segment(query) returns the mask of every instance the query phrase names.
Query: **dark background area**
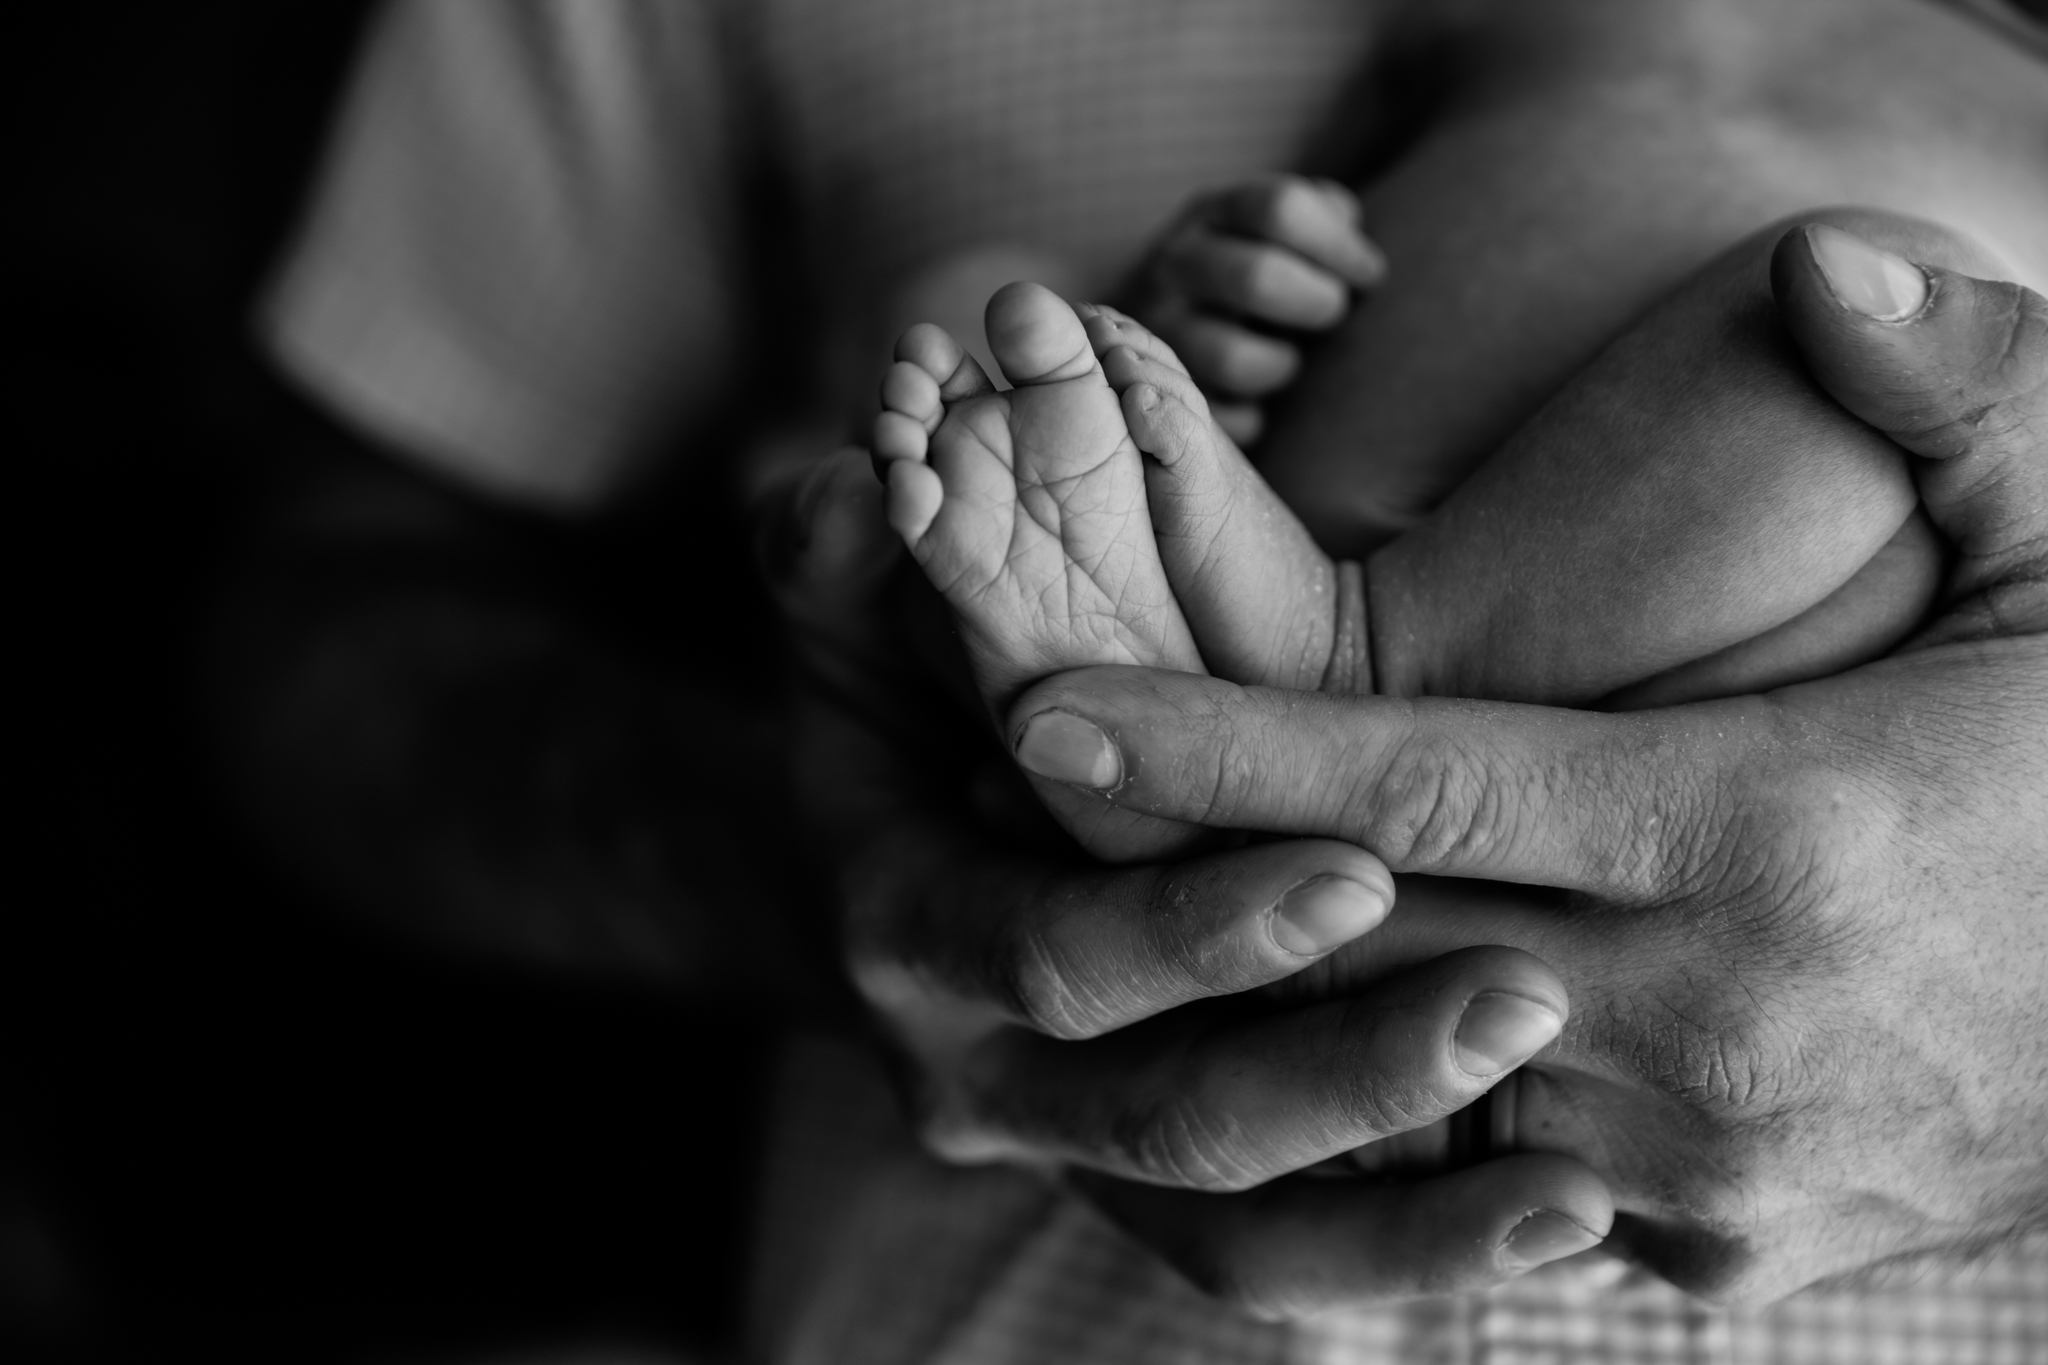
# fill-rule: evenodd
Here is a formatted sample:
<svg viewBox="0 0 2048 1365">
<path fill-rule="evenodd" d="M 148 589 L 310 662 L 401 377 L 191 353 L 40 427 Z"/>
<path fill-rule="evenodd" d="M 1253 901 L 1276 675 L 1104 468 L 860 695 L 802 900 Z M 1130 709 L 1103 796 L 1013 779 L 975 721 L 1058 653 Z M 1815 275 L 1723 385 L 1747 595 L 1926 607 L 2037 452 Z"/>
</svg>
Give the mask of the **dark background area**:
<svg viewBox="0 0 2048 1365">
<path fill-rule="evenodd" d="M 22 30 L 17 190 L 26 372 L 14 390 L 10 497 L 15 694 L 8 771 L 17 794 L 0 977 L 0 1354 L 10 1359 L 354 1360 L 467 1358 L 500 1345 L 600 1339 L 716 1350 L 734 1334 L 749 1135 L 762 1049 L 721 1014 L 658 996 L 454 964 L 356 929 L 267 864 L 214 791 L 197 693 L 196 642 L 266 456 L 295 417 L 250 350 L 244 324 L 251 295 L 290 225 L 369 4 L 296 2 L 75 8 Z"/>
</svg>

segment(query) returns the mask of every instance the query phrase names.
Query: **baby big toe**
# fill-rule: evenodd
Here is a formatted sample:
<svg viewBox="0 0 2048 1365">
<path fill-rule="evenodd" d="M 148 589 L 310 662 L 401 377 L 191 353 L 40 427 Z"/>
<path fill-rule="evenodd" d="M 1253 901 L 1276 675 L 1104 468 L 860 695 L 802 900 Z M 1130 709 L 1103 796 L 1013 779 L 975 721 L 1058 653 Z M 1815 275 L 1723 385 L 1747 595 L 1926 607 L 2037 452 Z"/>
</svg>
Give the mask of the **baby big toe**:
<svg viewBox="0 0 2048 1365">
<path fill-rule="evenodd" d="M 944 411 L 939 379 L 921 366 L 907 361 L 897 361 L 886 371 L 881 387 L 880 396 L 883 407 L 915 420 L 928 431 L 935 428 Z"/>
<path fill-rule="evenodd" d="M 1053 383 L 1083 377 L 1095 367 L 1095 357 L 1081 319 L 1063 299 L 1042 285 L 1019 281 L 1002 287 L 988 302 L 984 323 L 991 351 L 1008 380 L 1019 386 Z"/>
</svg>

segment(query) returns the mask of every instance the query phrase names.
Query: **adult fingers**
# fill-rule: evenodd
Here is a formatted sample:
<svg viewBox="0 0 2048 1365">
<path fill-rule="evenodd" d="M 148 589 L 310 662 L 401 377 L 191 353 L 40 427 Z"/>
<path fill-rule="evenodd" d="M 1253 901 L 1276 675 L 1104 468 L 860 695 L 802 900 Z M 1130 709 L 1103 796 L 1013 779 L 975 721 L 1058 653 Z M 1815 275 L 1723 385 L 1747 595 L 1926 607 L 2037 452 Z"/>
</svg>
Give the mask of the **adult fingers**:
<svg viewBox="0 0 2048 1365">
<path fill-rule="evenodd" d="M 1585 890 L 1640 905 L 1668 897 L 1719 866 L 1722 834 L 1731 821 L 1768 821 L 1773 801 L 1797 802 L 1790 785 L 1746 780 L 1749 806 L 1737 811 L 1721 797 L 1727 755 L 1776 753 L 1783 710 L 1762 699 L 1742 698 L 1679 710 L 1616 715 L 1477 701 L 1328 696 L 1239 687 L 1215 678 L 1132 668 L 1095 668 L 1065 673 L 1032 686 L 1012 708 L 1007 732 L 1019 763 L 1042 777 L 1086 787 L 1132 810 L 1212 826 L 1340 838 L 1375 851 L 1397 871 L 1475 877 Z"/>
<path fill-rule="evenodd" d="M 797 652 L 817 696 L 805 706 L 805 801 L 832 831 L 843 855 L 847 945 L 860 984 L 886 1013 L 910 1007 L 920 994 L 943 993 L 963 1007 L 1064 1036 L 1087 1036 L 1203 996 L 1240 991 L 1284 977 L 1377 924 L 1392 901 L 1392 880 L 1380 860 L 1352 846 L 1315 840 L 1279 843 L 1196 859 L 1170 868 L 1099 869 L 1019 854 L 977 835 L 970 822 L 930 808 L 933 772 L 958 780 L 957 735 L 931 735 L 933 683 L 907 673 L 885 587 L 900 555 L 879 516 L 879 491 L 863 452 L 848 447 L 823 461 L 791 497 L 770 558 Z"/>
<path fill-rule="evenodd" d="M 1291 1178 L 1238 1194 L 1215 1195 L 1158 1188 L 1076 1171 L 1068 1180 L 1135 1237 L 1153 1248 L 1198 1287 L 1261 1318 L 1280 1319 L 1416 1296 L 1479 1292 L 1597 1244 L 1613 1223 L 1612 1197 L 1589 1168 L 1564 1156 L 1530 1154 L 1504 1158 L 1421 1182 Z"/>
<path fill-rule="evenodd" d="M 1887 241 L 1881 244 L 1821 223 L 1788 232 L 1774 253 L 1772 280 L 1780 312 L 1817 379 L 1847 409 L 1928 461 L 1915 471 L 1928 514 L 1960 551 L 1950 595 L 1962 605 L 1962 620 L 1939 628 L 1925 643 L 1967 635 L 2048 628 L 2048 359 L 2048 299 L 2015 283 L 1982 279 L 1919 258 L 1931 248 L 1924 225 L 1873 220 L 1856 226 Z M 1887 246 L 1915 252 L 1914 261 Z"/>
<path fill-rule="evenodd" d="M 931 1012 L 1001 1018 L 1058 1038 L 1090 1038 L 1196 999 L 1235 993 L 1286 977 L 1379 924 L 1392 900 L 1392 882 L 1381 861 L 1354 847 L 1323 839 L 1275 843 L 1149 868 L 1062 867 L 995 849 L 960 826 L 930 818 L 904 817 L 873 836 L 849 873 L 848 953 L 854 979 L 873 1005 L 910 1025 Z"/>
<path fill-rule="evenodd" d="M 960 1159 L 1049 1156 L 1126 1178 L 1178 1188 L 1242 1190 L 1372 1142 L 1423 1126 L 1466 1106 L 1558 1036 L 1569 1010 L 1563 986 L 1545 963 L 1518 949 L 1482 945 L 1409 966 L 1344 999 L 1278 1010 L 1232 1002 L 1181 1010 L 1087 1042 L 1061 1042 L 1011 1029 L 983 1039 L 927 1114 L 925 1139 L 937 1152 Z"/>
<path fill-rule="evenodd" d="M 2048 382 L 2048 299 L 2016 283 L 1980 279 L 1937 264 L 1919 264 L 1832 225 L 1810 224 L 1787 232 L 1774 251 L 1771 280 L 1781 313 L 1816 377 L 1842 405 L 1917 454 L 1946 461 L 1987 448 L 2003 450 L 2038 448 L 2045 437 L 2033 399 Z"/>
</svg>

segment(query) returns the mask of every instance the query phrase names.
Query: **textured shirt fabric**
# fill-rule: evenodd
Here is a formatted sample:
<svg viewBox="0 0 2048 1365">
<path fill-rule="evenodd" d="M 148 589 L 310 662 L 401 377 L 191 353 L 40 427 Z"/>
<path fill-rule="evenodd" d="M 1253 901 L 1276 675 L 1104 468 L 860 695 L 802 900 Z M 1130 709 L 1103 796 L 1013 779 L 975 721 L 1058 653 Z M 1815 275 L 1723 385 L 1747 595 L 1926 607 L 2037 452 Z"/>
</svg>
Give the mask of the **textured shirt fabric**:
<svg viewBox="0 0 2048 1365">
<path fill-rule="evenodd" d="M 769 0 L 752 3 L 616 0 L 415 0 L 395 5 L 374 35 L 299 247 L 273 292 L 263 325 L 284 367 L 369 433 L 461 480 L 514 500 L 574 511 L 612 499 L 645 463 L 709 424 L 742 369 L 828 370 L 787 395 L 791 407 L 869 405 L 892 323 L 884 302 L 931 262 L 1008 243 L 1014 256 L 1057 262 L 1068 288 L 1099 293 L 1191 192 L 1299 162 L 1360 61 L 1371 7 L 1360 0 Z M 801 319 L 751 316 L 747 283 L 794 276 L 808 285 Z"/>
<path fill-rule="evenodd" d="M 578 513 L 624 496 L 637 476 L 719 423 L 740 379 L 787 370 L 793 380 L 769 423 L 844 410 L 877 374 L 893 298 L 936 261 L 1003 280 L 1016 261 L 1041 261 L 1077 293 L 1101 293 L 1191 192 L 1310 159 L 1366 52 L 1370 6 L 1362 0 L 673 0 L 399 0 L 375 31 L 301 240 L 268 298 L 261 325 L 279 362 L 346 421 L 446 477 L 517 503 Z M 782 1361 L 1023 1365 L 1609 1361 L 2004 1365 L 2048 1360 L 2048 1248 L 2025 1244 L 1969 1266 L 1903 1269 L 1876 1292 L 1807 1295 L 1755 1313 L 1716 1311 L 1648 1279 L 1598 1291 L 1534 1279 L 1492 1293 L 1280 1325 L 1254 1322 L 1198 1294 L 1076 1202 L 1023 1172 L 942 1167 L 920 1153 L 897 1121 L 873 1064 L 848 1044 L 819 1040 L 793 1050 L 767 1186 L 754 1312 L 767 1357 Z M 802 283 L 799 317 L 753 315 L 765 286 Z"/>
</svg>

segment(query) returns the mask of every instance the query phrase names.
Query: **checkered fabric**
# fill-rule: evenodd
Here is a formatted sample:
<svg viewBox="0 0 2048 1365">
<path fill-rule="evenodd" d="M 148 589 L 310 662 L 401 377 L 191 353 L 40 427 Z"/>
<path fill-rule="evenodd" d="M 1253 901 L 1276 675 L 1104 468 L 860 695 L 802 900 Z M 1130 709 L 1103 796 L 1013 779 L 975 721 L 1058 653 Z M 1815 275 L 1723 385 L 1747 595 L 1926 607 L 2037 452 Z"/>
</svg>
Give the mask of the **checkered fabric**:
<svg viewBox="0 0 2048 1365">
<path fill-rule="evenodd" d="M 1495 1365 L 2044 1365 L 2048 1360 L 2048 1238 L 2034 1238 L 1975 1261 L 1905 1265 L 1854 1291 L 1807 1292 L 1766 1308 L 1725 1309 L 1704 1304 L 1639 1271 L 1610 1286 L 1541 1273 L 1481 1296 L 1423 1301 L 1282 1325 L 1252 1321 L 1203 1296 L 1083 1205 L 1022 1171 L 948 1168 L 917 1152 L 874 1061 L 852 1044 L 815 1037 L 796 1044 L 786 1059 L 755 1287 L 764 1356 L 791 1365 Z"/>
<path fill-rule="evenodd" d="M 263 324 L 279 361 L 344 418 L 449 476 L 516 501 L 575 510 L 606 503 L 681 435 L 713 423 L 738 374 L 767 363 L 813 377 L 778 420 L 841 409 L 870 384 L 892 319 L 880 302 L 934 260 L 995 275 L 1022 258 L 1046 262 L 1078 293 L 1099 293 L 1190 191 L 1309 160 L 1367 46 L 1368 0 L 675 0 L 399 0 L 379 26 L 302 241 L 270 296 Z M 1761 1312 L 1723 1313 L 1649 1281 L 1598 1293 L 1530 1280 L 1481 1299 L 1427 1303 L 1286 1327 L 1251 1322 L 1200 1296 L 1077 1204 L 1018 1171 L 946 1169 L 917 1153 L 869 1062 L 845 1046 L 817 1042 L 792 1056 L 781 1136 L 770 1164 L 755 1308 L 765 1357 L 802 1364 L 1091 1365 L 1433 1362 L 1859 1362 L 2048 1362 L 2048 1250 L 2021 1247 L 1972 1267 L 1907 1274 L 1877 1293 L 1808 1296 Z M 813 281 L 818 355 L 777 353 L 747 307 L 764 282 L 795 269 Z M 746 215 L 765 165 L 788 212 L 779 236 Z"/>
</svg>

